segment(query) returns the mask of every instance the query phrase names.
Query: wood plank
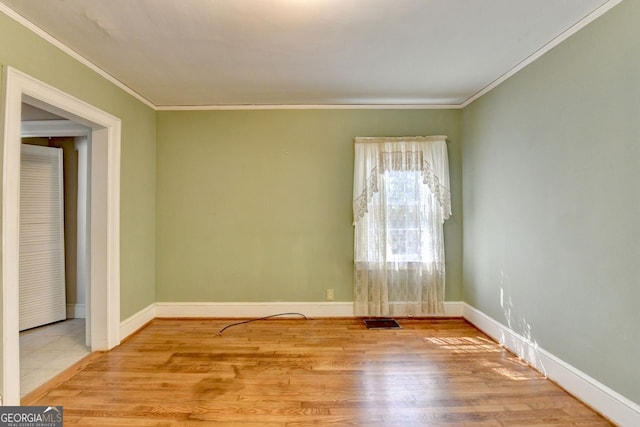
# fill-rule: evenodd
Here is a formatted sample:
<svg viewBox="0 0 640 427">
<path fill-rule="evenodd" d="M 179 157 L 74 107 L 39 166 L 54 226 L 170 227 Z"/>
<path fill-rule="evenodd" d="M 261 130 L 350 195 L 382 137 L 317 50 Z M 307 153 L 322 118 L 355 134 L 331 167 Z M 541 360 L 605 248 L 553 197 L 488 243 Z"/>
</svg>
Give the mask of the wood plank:
<svg viewBox="0 0 640 427">
<path fill-rule="evenodd" d="M 548 426 L 567 425 L 611 426 L 608 421 L 531 368 L 462 319 L 399 319 L 402 330 L 367 330 L 359 319 L 274 319 L 235 326 L 218 335 L 218 331 L 231 322 L 223 319 L 156 319 L 111 352 L 100 355 L 73 371 L 30 404 L 63 406 L 66 426 L 158 426 L 229 425 L 258 426 L 351 425 L 381 426 L 390 425 Z"/>
</svg>

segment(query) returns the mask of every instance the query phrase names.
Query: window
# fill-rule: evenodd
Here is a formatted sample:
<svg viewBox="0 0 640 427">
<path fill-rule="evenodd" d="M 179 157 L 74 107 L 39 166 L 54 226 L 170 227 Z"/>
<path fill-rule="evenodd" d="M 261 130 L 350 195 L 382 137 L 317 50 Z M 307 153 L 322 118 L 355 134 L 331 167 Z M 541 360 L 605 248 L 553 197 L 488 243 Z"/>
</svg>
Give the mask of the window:
<svg viewBox="0 0 640 427">
<path fill-rule="evenodd" d="M 443 221 L 450 216 L 450 199 L 446 143 L 444 137 L 417 137 L 413 138 L 356 138 L 356 152 L 354 172 L 355 279 L 354 286 L 356 315 L 421 315 L 441 313 L 443 309 L 445 272 L 444 261 Z"/>
<path fill-rule="evenodd" d="M 386 210 L 386 255 L 387 262 L 416 262 L 429 254 L 422 254 L 422 248 L 427 246 L 422 244 L 420 221 L 421 208 L 420 203 L 420 186 L 421 174 L 417 171 L 385 171 L 381 178 L 386 184 L 387 192 L 375 192 L 371 204 L 373 209 Z M 367 229 L 371 239 L 373 239 L 373 234 L 377 232 L 372 222 Z M 375 259 L 375 250 L 369 252 L 367 259 Z"/>
</svg>

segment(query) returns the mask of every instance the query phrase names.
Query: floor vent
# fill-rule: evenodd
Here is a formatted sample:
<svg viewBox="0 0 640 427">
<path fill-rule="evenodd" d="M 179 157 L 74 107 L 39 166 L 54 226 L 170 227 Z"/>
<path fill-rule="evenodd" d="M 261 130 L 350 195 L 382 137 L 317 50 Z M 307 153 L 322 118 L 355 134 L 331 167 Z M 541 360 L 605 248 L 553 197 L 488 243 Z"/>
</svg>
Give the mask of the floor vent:
<svg viewBox="0 0 640 427">
<path fill-rule="evenodd" d="M 379 318 L 376 319 L 364 319 L 364 323 L 367 329 L 400 329 L 402 328 L 395 319 Z"/>
</svg>

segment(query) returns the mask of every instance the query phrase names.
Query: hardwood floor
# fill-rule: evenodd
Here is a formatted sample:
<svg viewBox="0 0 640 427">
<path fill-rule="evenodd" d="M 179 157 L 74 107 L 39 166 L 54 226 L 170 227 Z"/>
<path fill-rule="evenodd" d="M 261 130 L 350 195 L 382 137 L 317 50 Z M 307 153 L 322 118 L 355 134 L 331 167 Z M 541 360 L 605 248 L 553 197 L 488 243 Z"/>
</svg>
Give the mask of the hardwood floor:
<svg viewBox="0 0 640 427">
<path fill-rule="evenodd" d="M 382 426 L 603 426 L 611 424 L 461 319 L 399 320 L 403 330 L 367 330 L 359 319 L 273 319 L 235 326 L 218 335 L 220 329 L 233 321 L 227 320 L 157 319 L 112 351 L 101 355 L 31 405 L 64 405 L 65 426 L 204 426 L 209 425 L 270 426 L 343 425 Z"/>
</svg>

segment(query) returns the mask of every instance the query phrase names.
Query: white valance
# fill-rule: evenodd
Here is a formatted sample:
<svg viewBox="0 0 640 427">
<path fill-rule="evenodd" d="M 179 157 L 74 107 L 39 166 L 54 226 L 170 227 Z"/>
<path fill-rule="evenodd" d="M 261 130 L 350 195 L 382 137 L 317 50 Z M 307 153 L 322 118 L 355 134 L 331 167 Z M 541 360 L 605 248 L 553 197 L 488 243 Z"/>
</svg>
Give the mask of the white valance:
<svg viewBox="0 0 640 427">
<path fill-rule="evenodd" d="M 441 210 L 441 216 L 444 221 L 451 216 L 450 186 L 446 140 L 446 136 L 438 136 L 408 137 L 355 137 L 356 158 L 362 159 L 354 172 L 354 197 L 353 202 L 354 224 L 368 212 L 368 204 L 378 189 L 378 175 L 387 171 L 421 171 L 423 179 L 423 183 L 427 185 L 433 194 Z"/>
</svg>

